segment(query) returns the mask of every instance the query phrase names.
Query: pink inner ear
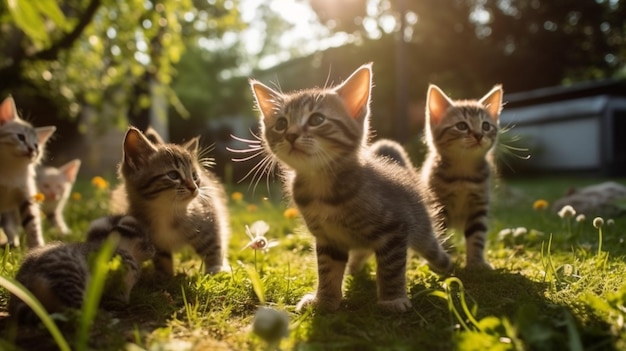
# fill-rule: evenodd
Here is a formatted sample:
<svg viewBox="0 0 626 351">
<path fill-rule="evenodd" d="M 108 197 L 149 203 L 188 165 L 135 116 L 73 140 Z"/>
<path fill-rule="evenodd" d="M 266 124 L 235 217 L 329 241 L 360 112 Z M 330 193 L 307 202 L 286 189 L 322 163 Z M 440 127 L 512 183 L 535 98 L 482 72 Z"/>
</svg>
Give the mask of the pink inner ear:
<svg viewBox="0 0 626 351">
<path fill-rule="evenodd" d="M 428 92 L 427 103 L 428 114 L 431 124 L 436 125 L 440 123 L 444 116 L 446 112 L 452 104 L 448 97 L 437 87 L 433 85 L 431 85 Z"/>
<path fill-rule="evenodd" d="M 371 88 L 371 69 L 369 65 L 364 65 L 358 69 L 341 85 L 335 89 L 337 93 L 342 99 L 345 106 L 352 118 L 359 118 L 362 114 L 362 110 L 367 107 L 370 98 Z"/>
<path fill-rule="evenodd" d="M 15 119 L 16 117 L 15 105 L 13 100 L 10 96 L 3 101 L 1 106 L 0 107 L 0 124 L 3 124 L 7 122 Z"/>
</svg>

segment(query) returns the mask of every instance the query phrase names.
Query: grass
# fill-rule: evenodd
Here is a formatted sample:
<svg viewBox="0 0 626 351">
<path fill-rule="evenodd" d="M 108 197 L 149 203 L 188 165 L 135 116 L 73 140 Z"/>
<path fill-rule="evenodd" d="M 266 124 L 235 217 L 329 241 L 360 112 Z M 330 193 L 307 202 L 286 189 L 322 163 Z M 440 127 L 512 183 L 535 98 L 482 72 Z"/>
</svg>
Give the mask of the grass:
<svg viewBox="0 0 626 351">
<path fill-rule="evenodd" d="M 295 313 L 295 306 L 301 297 L 315 288 L 316 277 L 312 238 L 292 211 L 287 209 L 277 191 L 267 200 L 261 187 L 255 192 L 230 186 L 232 197 L 230 201 L 232 235 L 229 256 L 232 272 L 204 276 L 199 258 L 188 250 L 175 255 L 176 276 L 170 281 L 157 280 L 150 264 L 146 264 L 142 278 L 134 290 L 128 308 L 118 312 L 100 310 L 91 318 L 89 308 L 62 316 L 50 316 L 71 350 L 261 350 L 278 348 L 292 350 L 555 350 L 617 350 L 626 348 L 626 281 L 623 273 L 626 269 L 624 235 L 626 224 L 624 218 L 605 219 L 601 231 L 594 227 L 591 215 L 582 222 L 561 218 L 549 209 L 538 211 L 532 208 L 536 199 L 552 202 L 573 185 L 579 186 L 594 183 L 599 179 L 541 178 L 502 181 L 494 199 L 487 256 L 496 269 L 490 272 L 473 272 L 462 269 L 464 246 L 458 237 L 452 240 L 458 268 L 450 277 L 441 277 L 431 272 L 420 258 L 411 258 L 407 272 L 409 291 L 414 308 L 399 316 L 381 311 L 376 304 L 375 265 L 373 261 L 358 275 L 346 279 L 345 299 L 339 312 L 323 313 L 311 310 Z M 16 328 L 7 317 L 8 290 L 0 288 L 0 350 L 58 350 L 60 344 L 43 325 Z M 70 200 L 65 216 L 74 233 L 65 240 L 81 241 L 89 222 L 106 213 L 107 184 L 83 181 L 76 185 L 81 197 Z M 266 252 L 243 249 L 250 240 L 244 228 L 261 219 L 270 225 L 267 239 L 278 239 L 279 244 Z M 0 252 L 0 282 L 14 278 L 23 256 L 23 249 Z M 265 326 L 254 315 L 262 307 L 278 312 L 260 336 L 251 331 Z M 59 239 L 58 232 L 45 226 L 47 240 Z M 282 337 L 284 315 L 289 317 L 287 338 Z M 98 299 L 96 291 L 90 302 Z"/>
</svg>

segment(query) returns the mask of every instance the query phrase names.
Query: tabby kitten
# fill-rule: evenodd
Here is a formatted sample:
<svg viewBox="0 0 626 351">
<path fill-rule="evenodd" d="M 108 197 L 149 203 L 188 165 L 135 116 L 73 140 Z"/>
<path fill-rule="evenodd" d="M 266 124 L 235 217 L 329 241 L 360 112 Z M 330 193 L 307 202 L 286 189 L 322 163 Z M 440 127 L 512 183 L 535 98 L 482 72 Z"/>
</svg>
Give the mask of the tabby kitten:
<svg viewBox="0 0 626 351">
<path fill-rule="evenodd" d="M 20 220 L 26 234 L 26 243 L 29 248 L 40 246 L 44 244 L 41 225 L 39 206 L 35 199 L 37 191 L 35 183 L 35 169 L 42 157 L 44 144 L 57 128 L 50 126 L 35 128 L 29 123 L 19 117 L 12 97 L 7 97 L 0 106 L 0 223 L 6 234 L 9 245 L 19 246 L 19 239 L 17 224 Z"/>
<path fill-rule="evenodd" d="M 119 236 L 119 241 L 114 254 L 121 258 L 121 269 L 110 273 L 106 283 L 101 304 L 105 307 L 117 307 L 128 304 L 132 288 L 138 280 L 142 263 L 154 256 L 154 249 L 141 225 L 132 216 L 109 216 L 93 221 L 87 235 L 87 241 L 82 243 L 70 243 L 54 242 L 31 250 L 27 253 L 15 278 L 32 292 L 46 309 L 48 313 L 62 312 L 68 308 L 81 308 L 85 297 L 85 291 L 91 275 L 90 261 L 101 248 L 104 240 L 110 235 L 116 232 Z M 8 309 L 12 317 L 21 322 L 33 322 L 37 320 L 33 312 L 17 296 L 11 296 Z"/>
<path fill-rule="evenodd" d="M 251 86 L 261 115 L 260 124 L 265 150 L 279 160 L 285 173 L 286 187 L 304 219 L 309 230 L 315 236 L 318 271 L 318 284 L 316 294 L 305 295 L 296 308 L 311 304 L 323 309 L 334 310 L 339 309 L 342 298 L 342 283 L 346 265 L 350 274 L 358 271 L 371 254 L 375 254 L 377 265 L 378 303 L 388 310 L 403 312 L 412 306 L 407 296 L 405 275 L 408 246 L 413 247 L 438 271 L 445 272 L 451 269 L 451 261 L 437 239 L 419 193 L 414 185 L 418 180 L 409 169 L 384 157 L 378 157 L 367 149 L 369 110 L 371 86 L 371 63 L 356 70 L 345 82 L 334 88 L 305 90 L 291 93 L 278 92 L 252 79 Z"/>
<path fill-rule="evenodd" d="M 426 185 L 425 198 L 432 210 L 438 224 L 446 228 L 451 228 L 463 231 L 466 243 L 466 264 L 468 268 L 492 268 L 486 260 L 484 253 L 486 242 L 490 188 L 490 178 L 494 168 L 493 157 L 493 148 L 497 140 L 499 115 L 501 111 L 503 90 L 499 84 L 479 100 L 452 101 L 438 87 L 430 85 L 427 97 L 425 137 L 428 148 L 427 156 L 422 168 L 422 182 Z"/>
<path fill-rule="evenodd" d="M 172 253 L 187 245 L 191 246 L 203 259 L 205 272 L 214 273 L 227 269 L 226 254 L 229 231 L 229 222 L 224 188 L 215 175 L 206 169 L 199 159 L 199 142 L 197 137 L 182 145 L 153 143 L 138 129 L 129 127 L 123 145 L 123 158 L 119 168 L 119 174 L 123 184 L 121 189 L 125 197 L 126 207 L 125 212 L 136 217 L 147 229 L 157 251 L 154 261 L 156 270 L 168 276 L 174 276 Z"/>
<path fill-rule="evenodd" d="M 64 220 L 63 213 L 66 204 L 77 176 L 81 163 L 80 159 L 75 159 L 59 167 L 45 167 L 38 172 L 37 177 L 37 187 L 44 196 L 44 201 L 41 206 L 41 209 L 52 225 L 58 228 L 62 234 L 69 234 L 70 230 Z"/>
</svg>

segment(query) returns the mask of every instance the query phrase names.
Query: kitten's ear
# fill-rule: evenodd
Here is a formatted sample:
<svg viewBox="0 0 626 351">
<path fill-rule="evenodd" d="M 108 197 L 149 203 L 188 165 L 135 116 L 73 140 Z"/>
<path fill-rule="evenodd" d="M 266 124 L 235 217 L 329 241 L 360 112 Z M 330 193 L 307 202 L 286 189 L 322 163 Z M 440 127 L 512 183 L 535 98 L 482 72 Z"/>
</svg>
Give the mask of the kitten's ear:
<svg viewBox="0 0 626 351">
<path fill-rule="evenodd" d="M 165 143 L 163 139 L 160 135 L 155 129 L 150 126 L 149 126 L 144 133 L 147 138 L 154 144 L 163 144 Z"/>
<path fill-rule="evenodd" d="M 58 168 L 61 172 L 69 182 L 73 183 L 76 179 L 81 163 L 81 159 L 75 159 Z"/>
<path fill-rule="evenodd" d="M 123 145 L 123 158 L 126 163 L 135 168 L 141 165 L 145 165 L 147 163 L 149 156 L 157 150 L 147 138 L 143 134 L 140 130 L 134 127 L 130 127 L 126 134 Z"/>
<path fill-rule="evenodd" d="M 9 97 L 5 98 L 0 107 L 0 126 L 11 120 L 19 119 L 16 108 L 14 100 L 10 95 Z"/>
<path fill-rule="evenodd" d="M 446 112 L 453 104 L 452 100 L 439 88 L 435 85 L 431 84 L 428 89 L 426 106 L 427 110 L 427 115 L 432 125 L 436 125 L 440 123 Z"/>
<path fill-rule="evenodd" d="M 368 113 L 372 82 L 372 63 L 368 63 L 358 68 L 354 73 L 340 85 L 333 89 L 342 99 L 345 107 L 353 119 L 366 117 Z"/>
<path fill-rule="evenodd" d="M 251 79 L 249 83 L 252 89 L 256 102 L 257 107 L 261 112 L 264 119 L 268 118 L 272 115 L 277 104 L 280 99 L 281 95 L 280 93 L 255 80 Z"/>
<path fill-rule="evenodd" d="M 182 146 L 184 148 L 188 151 L 193 154 L 197 154 L 199 146 L 199 137 L 195 137 L 190 140 L 184 143 Z"/>
<path fill-rule="evenodd" d="M 39 127 L 35 128 L 35 130 L 37 137 L 39 145 L 44 145 L 51 135 L 56 131 L 56 127 L 54 126 L 45 126 L 43 127 Z"/>
<path fill-rule="evenodd" d="M 502 108 L 503 90 L 501 85 L 497 85 L 482 98 L 478 101 L 486 108 L 492 118 L 497 121 Z"/>
</svg>

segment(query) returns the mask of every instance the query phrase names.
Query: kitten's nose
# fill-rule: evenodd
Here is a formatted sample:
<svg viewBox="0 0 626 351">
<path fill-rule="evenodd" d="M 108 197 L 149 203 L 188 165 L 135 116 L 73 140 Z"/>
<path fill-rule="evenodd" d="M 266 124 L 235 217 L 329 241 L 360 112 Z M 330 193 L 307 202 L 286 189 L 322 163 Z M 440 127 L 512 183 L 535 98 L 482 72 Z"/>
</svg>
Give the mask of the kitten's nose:
<svg viewBox="0 0 626 351">
<path fill-rule="evenodd" d="M 478 133 L 475 133 L 474 136 L 477 141 L 477 142 L 481 142 L 481 141 L 483 137 L 483 135 Z"/>
<path fill-rule="evenodd" d="M 286 140 L 287 139 L 292 145 L 298 137 L 299 135 L 296 133 L 287 133 L 285 136 Z"/>
</svg>

